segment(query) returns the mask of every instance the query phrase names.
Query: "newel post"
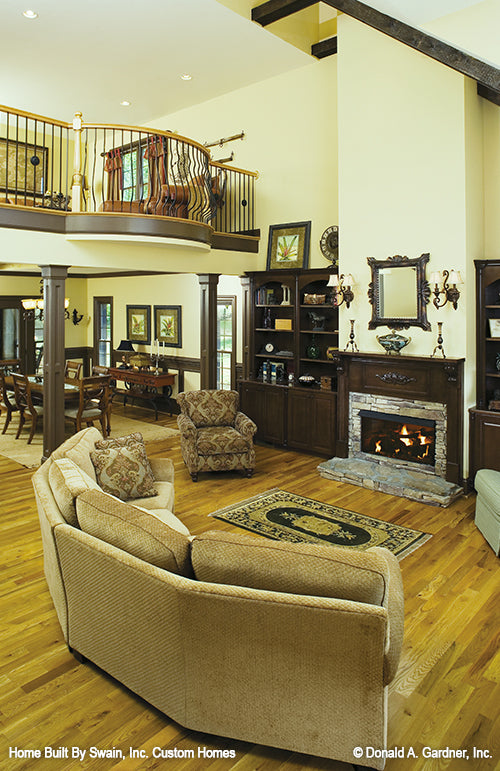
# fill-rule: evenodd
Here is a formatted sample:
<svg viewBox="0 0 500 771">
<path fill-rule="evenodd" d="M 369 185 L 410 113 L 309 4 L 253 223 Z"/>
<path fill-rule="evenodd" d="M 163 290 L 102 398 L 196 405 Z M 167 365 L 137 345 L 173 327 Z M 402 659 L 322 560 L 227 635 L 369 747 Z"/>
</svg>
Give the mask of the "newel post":
<svg viewBox="0 0 500 771">
<path fill-rule="evenodd" d="M 73 119 L 74 141 L 74 157 L 72 183 L 72 212 L 80 212 L 82 209 L 82 187 L 83 177 L 81 167 L 81 146 L 82 124 L 82 113 L 77 111 Z"/>
</svg>

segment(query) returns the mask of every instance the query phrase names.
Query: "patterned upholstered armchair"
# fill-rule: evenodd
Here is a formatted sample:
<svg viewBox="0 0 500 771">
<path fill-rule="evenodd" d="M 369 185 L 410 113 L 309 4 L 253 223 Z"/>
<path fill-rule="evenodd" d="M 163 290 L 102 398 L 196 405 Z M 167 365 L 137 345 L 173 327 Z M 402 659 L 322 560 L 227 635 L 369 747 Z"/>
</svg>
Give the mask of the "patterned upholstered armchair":
<svg viewBox="0 0 500 771">
<path fill-rule="evenodd" d="M 257 428 L 253 421 L 238 410 L 239 396 L 236 391 L 212 390 L 202 390 L 177 394 L 176 400 L 182 412 L 177 419 L 181 435 L 181 448 L 183 459 L 194 482 L 198 480 L 198 471 L 244 470 L 249 478 L 255 466 L 255 451 L 253 445 L 253 438 Z"/>
</svg>

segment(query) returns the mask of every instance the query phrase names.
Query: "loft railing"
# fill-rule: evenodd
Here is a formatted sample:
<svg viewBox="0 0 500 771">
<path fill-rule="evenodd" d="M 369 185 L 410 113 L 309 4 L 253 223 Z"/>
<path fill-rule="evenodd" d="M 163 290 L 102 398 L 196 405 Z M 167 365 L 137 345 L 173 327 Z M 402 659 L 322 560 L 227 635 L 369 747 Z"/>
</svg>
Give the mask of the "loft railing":
<svg viewBox="0 0 500 771">
<path fill-rule="evenodd" d="M 71 178 L 73 167 L 72 148 L 73 138 L 72 125 L 29 113 L 0 106 L 0 202 L 23 206 L 38 207 L 64 210 L 68 208 L 70 197 Z"/>
<path fill-rule="evenodd" d="M 255 173 L 211 161 L 209 149 L 196 142 L 173 133 L 130 126 L 115 126 L 99 124 L 85 124 L 80 113 L 76 114 L 71 125 L 28 113 L 0 106 L 0 203 L 92 214 L 100 213 L 182 218 L 211 225 L 216 232 L 231 233 L 249 232 L 255 229 Z"/>
</svg>

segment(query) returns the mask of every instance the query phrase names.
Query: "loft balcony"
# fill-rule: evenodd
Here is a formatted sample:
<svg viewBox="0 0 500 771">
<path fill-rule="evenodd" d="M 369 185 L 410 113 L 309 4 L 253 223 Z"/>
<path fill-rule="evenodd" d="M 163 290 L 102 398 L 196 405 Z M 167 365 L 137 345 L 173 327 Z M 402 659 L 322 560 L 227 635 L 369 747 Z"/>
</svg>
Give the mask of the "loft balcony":
<svg viewBox="0 0 500 771">
<path fill-rule="evenodd" d="M 65 234 L 69 240 L 99 239 L 104 240 L 123 239 L 190 244 L 195 247 L 257 253 L 260 231 L 255 229 L 255 181 L 258 174 L 212 161 L 209 150 L 197 142 L 170 132 L 134 127 L 84 123 L 81 113 L 77 113 L 71 124 L 0 106 L 0 227 L 13 228 Z"/>
</svg>

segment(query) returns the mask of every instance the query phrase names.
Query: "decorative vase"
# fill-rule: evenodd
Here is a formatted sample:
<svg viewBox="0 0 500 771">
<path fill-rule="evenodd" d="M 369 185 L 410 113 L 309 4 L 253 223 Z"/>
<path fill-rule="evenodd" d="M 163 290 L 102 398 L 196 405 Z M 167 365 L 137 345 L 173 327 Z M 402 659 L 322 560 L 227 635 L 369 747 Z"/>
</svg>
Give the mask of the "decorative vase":
<svg viewBox="0 0 500 771">
<path fill-rule="evenodd" d="M 320 355 L 320 349 L 315 340 L 314 335 L 313 336 L 312 341 L 310 345 L 307 347 L 306 352 L 307 356 L 312 359 L 319 359 Z"/>
<path fill-rule="evenodd" d="M 387 354 L 393 354 L 398 355 L 402 349 L 411 342 L 411 339 L 399 334 L 393 329 L 390 333 L 383 336 L 377 336 L 378 341 L 386 351 Z"/>
<path fill-rule="evenodd" d="M 500 371 L 500 352 L 496 354 L 496 368 L 499 372 Z"/>
</svg>

